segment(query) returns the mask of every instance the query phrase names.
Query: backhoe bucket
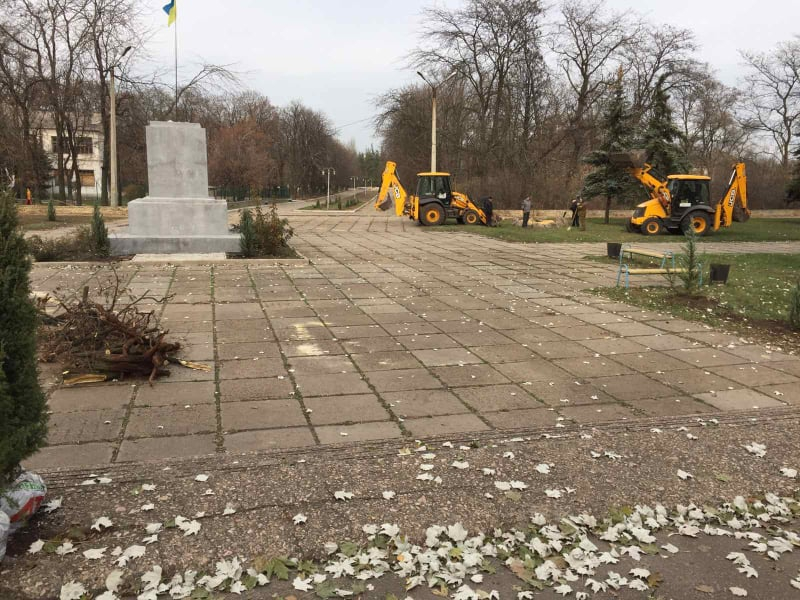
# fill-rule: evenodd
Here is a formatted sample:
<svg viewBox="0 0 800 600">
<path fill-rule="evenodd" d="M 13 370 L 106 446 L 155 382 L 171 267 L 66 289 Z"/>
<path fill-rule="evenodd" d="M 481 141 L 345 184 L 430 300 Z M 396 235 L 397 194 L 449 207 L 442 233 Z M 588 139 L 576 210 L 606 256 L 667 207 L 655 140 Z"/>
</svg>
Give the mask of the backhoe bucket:
<svg viewBox="0 0 800 600">
<path fill-rule="evenodd" d="M 633 150 L 626 152 L 615 152 L 609 153 L 609 161 L 613 166 L 632 168 L 642 168 L 646 160 L 646 150 Z"/>
<path fill-rule="evenodd" d="M 386 211 L 393 207 L 394 202 L 392 198 L 391 189 L 386 195 L 383 201 L 380 202 L 376 207 L 382 211 Z"/>
</svg>

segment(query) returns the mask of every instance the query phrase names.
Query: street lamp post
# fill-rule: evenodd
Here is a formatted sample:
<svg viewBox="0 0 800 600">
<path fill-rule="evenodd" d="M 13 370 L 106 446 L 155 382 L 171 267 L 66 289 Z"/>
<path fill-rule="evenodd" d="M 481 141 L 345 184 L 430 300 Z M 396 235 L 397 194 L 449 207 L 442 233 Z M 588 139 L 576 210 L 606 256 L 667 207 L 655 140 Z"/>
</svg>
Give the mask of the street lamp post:
<svg viewBox="0 0 800 600">
<path fill-rule="evenodd" d="M 436 172 L 437 152 L 437 88 L 453 77 L 457 73 L 454 71 L 438 84 L 434 84 L 429 81 L 422 72 L 417 71 L 417 73 L 430 87 L 432 91 L 432 123 L 431 127 L 432 131 L 431 136 L 431 172 Z"/>
<path fill-rule="evenodd" d="M 332 167 L 328 167 L 322 170 L 322 174 L 325 175 L 327 174 L 327 194 L 326 207 L 326 211 L 329 210 L 330 202 L 330 180 L 331 174 L 335 175 L 335 171 Z"/>
<path fill-rule="evenodd" d="M 357 183 L 356 185 L 357 176 L 351 176 L 352 182 L 353 180 L 353 185 L 354 195 L 357 196 Z"/>
<path fill-rule="evenodd" d="M 116 115 L 115 69 L 119 64 L 122 59 L 133 47 L 127 46 L 115 64 L 110 66 L 110 151 L 110 206 L 115 207 L 119 206 L 118 178 L 117 155 L 117 138 Z"/>
</svg>

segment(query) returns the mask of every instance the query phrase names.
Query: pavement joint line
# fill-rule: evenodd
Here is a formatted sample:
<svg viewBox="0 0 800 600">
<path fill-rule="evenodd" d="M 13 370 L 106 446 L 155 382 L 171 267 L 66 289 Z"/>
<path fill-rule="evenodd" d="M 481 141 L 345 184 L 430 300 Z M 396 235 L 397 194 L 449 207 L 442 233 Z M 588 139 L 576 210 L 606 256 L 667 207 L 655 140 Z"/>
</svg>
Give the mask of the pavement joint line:
<svg viewBox="0 0 800 600">
<path fill-rule="evenodd" d="M 299 405 L 307 426 L 317 447 L 321 445 L 319 437 L 315 429 L 312 424 L 311 419 L 304 402 L 302 391 L 299 387 L 285 350 L 281 344 L 274 326 L 273 325 L 268 314 L 252 272 L 248 265 L 246 268 L 251 287 L 261 309 L 263 315 L 269 325 L 269 329 L 273 339 L 277 344 L 280 351 L 282 362 L 293 388 L 293 399 L 297 401 Z M 289 275 L 284 266 L 278 265 L 279 272 L 283 275 L 284 278 L 291 282 L 293 287 L 307 305 L 307 300 L 294 283 L 294 281 Z M 309 265 L 309 268 L 316 268 Z"/>
<path fill-rule="evenodd" d="M 220 454 L 225 452 L 222 422 L 221 387 L 220 372 L 221 368 L 219 356 L 219 349 L 217 329 L 216 308 L 216 266 L 212 265 L 210 269 L 210 300 L 212 312 L 212 344 L 214 356 L 214 379 L 215 417 L 216 421 L 215 438 L 215 449 L 216 453 Z"/>
<path fill-rule="evenodd" d="M 125 411 L 117 439 L 114 441 L 112 455 L 109 462 L 113 464 L 117 461 L 119 454 L 121 450 L 121 446 L 125 439 L 126 430 L 131 418 L 139 388 L 139 385 L 133 385 L 131 390 L 130 399 L 126 406 Z"/>
</svg>

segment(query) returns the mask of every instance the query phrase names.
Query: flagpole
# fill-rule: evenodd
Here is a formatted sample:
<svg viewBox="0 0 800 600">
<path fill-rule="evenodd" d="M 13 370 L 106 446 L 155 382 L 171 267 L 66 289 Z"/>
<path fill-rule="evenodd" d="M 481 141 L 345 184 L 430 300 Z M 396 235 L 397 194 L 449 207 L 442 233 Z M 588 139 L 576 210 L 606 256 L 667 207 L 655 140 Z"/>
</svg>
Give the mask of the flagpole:
<svg viewBox="0 0 800 600">
<path fill-rule="evenodd" d="M 174 113 L 175 121 L 178 122 L 178 32 L 177 19 L 174 20 L 173 25 L 175 30 L 174 34 L 175 56 L 175 104 Z"/>
</svg>

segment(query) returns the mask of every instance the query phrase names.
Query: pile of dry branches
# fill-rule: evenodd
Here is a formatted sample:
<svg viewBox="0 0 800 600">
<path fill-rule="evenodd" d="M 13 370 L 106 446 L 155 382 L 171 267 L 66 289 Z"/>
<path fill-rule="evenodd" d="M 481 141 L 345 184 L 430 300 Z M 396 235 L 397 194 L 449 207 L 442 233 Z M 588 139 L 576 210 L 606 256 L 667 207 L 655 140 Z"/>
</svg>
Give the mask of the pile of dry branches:
<svg viewBox="0 0 800 600">
<path fill-rule="evenodd" d="M 151 384 L 157 377 L 170 374 L 165 367 L 170 361 L 179 362 L 173 355 L 181 348 L 179 343 L 166 341 L 167 332 L 158 327 L 154 310 L 142 311 L 139 305 L 145 301 L 161 304 L 168 301 L 170 297 L 154 298 L 147 292 L 140 296 L 132 296 L 122 285 L 118 273 L 112 269 L 113 279 L 100 287 L 99 296 L 105 299 L 102 303 L 89 299 L 89 288 L 85 286 L 81 297 L 66 301 L 54 295 L 39 300 L 43 323 L 41 335 L 41 358 L 46 362 L 57 362 L 72 374 L 75 382 L 88 382 L 95 376 L 111 376 L 122 378 L 126 375 L 147 375 Z M 46 307 L 52 300 L 58 307 L 54 314 L 47 314 Z"/>
</svg>

